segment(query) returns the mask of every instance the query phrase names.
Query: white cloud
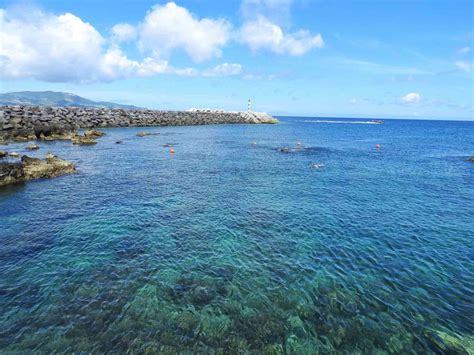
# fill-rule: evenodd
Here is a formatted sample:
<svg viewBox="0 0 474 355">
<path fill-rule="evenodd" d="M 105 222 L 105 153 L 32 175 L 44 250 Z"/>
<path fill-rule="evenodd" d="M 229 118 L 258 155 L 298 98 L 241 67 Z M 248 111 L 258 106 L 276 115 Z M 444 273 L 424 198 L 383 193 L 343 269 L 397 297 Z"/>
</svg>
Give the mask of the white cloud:
<svg viewBox="0 0 474 355">
<path fill-rule="evenodd" d="M 57 16 L 34 9 L 30 11 L 31 17 L 19 17 L 0 9 L 0 28 L 2 28 L 2 39 L 0 43 L 0 74 L 3 79 L 20 79 L 31 78 L 51 82 L 83 82 L 109 81 L 132 76 L 145 76 L 168 72 L 169 70 L 167 62 L 146 57 L 141 63 L 130 59 L 117 47 L 104 49 L 105 40 L 95 28 L 78 17 L 68 13 Z"/>
<path fill-rule="evenodd" d="M 113 36 L 113 39 L 119 42 L 123 42 L 130 41 L 135 39 L 137 35 L 135 27 L 129 24 L 125 23 L 120 23 L 113 26 L 111 31 Z"/>
<path fill-rule="evenodd" d="M 457 53 L 462 55 L 467 54 L 471 51 L 471 47 L 467 46 L 466 47 L 460 48 L 457 52 Z"/>
<path fill-rule="evenodd" d="M 242 66 L 240 64 L 234 63 L 223 63 L 212 68 L 204 71 L 202 75 L 205 76 L 209 77 L 224 76 L 233 76 L 238 75 L 240 74 L 242 70 Z"/>
<path fill-rule="evenodd" d="M 470 72 L 472 68 L 472 63 L 470 63 L 466 61 L 456 61 L 455 64 L 457 68 L 461 70 L 466 72 Z"/>
<path fill-rule="evenodd" d="M 288 54 L 294 56 L 300 56 L 315 48 L 323 48 L 324 42 L 320 34 L 312 35 L 308 30 L 300 30 L 293 33 L 284 33 L 281 27 L 269 21 L 266 17 L 260 16 L 257 20 L 244 23 L 238 36 L 240 41 L 248 45 L 254 51 L 262 49 L 269 50 L 279 54 Z"/>
<path fill-rule="evenodd" d="M 174 2 L 170 2 L 162 6 L 158 5 L 149 11 L 140 27 L 139 34 L 140 47 L 144 50 L 151 50 L 155 57 L 169 56 L 172 51 L 176 49 L 182 49 L 190 56 L 193 61 L 200 62 L 211 58 L 220 56 L 222 47 L 228 42 L 230 35 L 231 25 L 226 21 L 222 19 L 210 19 L 208 18 L 198 19 L 191 14 L 186 8 L 178 6 Z"/>
<path fill-rule="evenodd" d="M 29 18 L 10 16 L 6 10 L 0 9 L 0 27 L 2 31 L 2 37 L 0 43 L 0 71 L 2 78 L 8 79 L 27 78 L 34 78 L 49 81 L 70 81 L 79 80 L 90 73 L 96 72 L 97 62 L 101 55 L 104 38 L 89 24 L 84 22 L 79 18 L 69 13 L 58 16 L 47 14 L 37 10 L 32 11 Z"/>
<path fill-rule="evenodd" d="M 418 93 L 413 92 L 407 94 L 401 98 L 402 102 L 407 104 L 411 104 L 420 102 L 421 98 L 421 95 Z"/>
<path fill-rule="evenodd" d="M 184 8 L 170 2 L 165 5 L 155 6 L 147 13 L 142 22 L 137 24 L 119 23 L 113 26 L 108 33 L 109 37 L 105 37 L 90 24 L 70 13 L 56 15 L 33 8 L 29 8 L 18 11 L 0 9 L 0 77 L 7 80 L 22 79 L 33 79 L 51 82 L 73 82 L 80 83 L 105 82 L 132 77 L 143 77 L 164 74 L 170 74 L 182 76 L 202 76 L 211 77 L 236 76 L 242 74 L 242 66 L 237 63 L 223 63 L 207 69 L 189 68 L 176 68 L 168 62 L 168 55 L 177 50 L 184 51 L 193 61 L 198 62 L 221 56 L 222 48 L 232 39 L 247 43 L 252 50 L 266 49 L 278 53 L 299 56 L 314 48 L 322 47 L 324 43 L 320 35 L 313 35 L 303 29 L 292 33 L 284 33 L 282 28 L 261 16 L 254 21 L 249 21 L 236 33 L 231 33 L 232 25 L 224 19 L 198 18 Z M 120 49 L 120 44 L 127 41 L 137 45 L 141 52 L 141 58 L 131 58 Z M 290 0 L 249 0 L 248 2 L 265 4 L 269 7 L 284 3 L 290 5 Z M 268 78 L 247 73 L 244 77 L 249 80 Z"/>
</svg>

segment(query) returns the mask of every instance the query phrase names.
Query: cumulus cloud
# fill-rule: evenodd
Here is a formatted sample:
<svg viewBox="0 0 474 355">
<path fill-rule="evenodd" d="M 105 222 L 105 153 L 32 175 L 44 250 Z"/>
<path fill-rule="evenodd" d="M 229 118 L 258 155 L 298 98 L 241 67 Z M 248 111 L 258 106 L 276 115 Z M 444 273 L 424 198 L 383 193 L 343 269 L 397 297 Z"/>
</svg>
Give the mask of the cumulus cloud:
<svg viewBox="0 0 474 355">
<path fill-rule="evenodd" d="M 242 71 L 242 67 L 240 64 L 234 63 L 224 63 L 214 67 L 203 72 L 203 76 L 211 77 L 224 76 L 232 76 L 239 75 Z"/>
<path fill-rule="evenodd" d="M 467 72 L 471 72 L 472 67 L 472 63 L 470 63 L 466 61 L 456 61 L 455 64 L 457 68 L 463 71 Z"/>
<path fill-rule="evenodd" d="M 303 29 L 292 33 L 285 33 L 282 28 L 262 16 L 246 21 L 242 27 L 233 32 L 232 25 L 224 19 L 198 18 L 185 8 L 170 2 L 164 5 L 157 5 L 147 13 L 142 21 L 136 24 L 122 23 L 115 24 L 107 33 L 108 37 L 103 35 L 89 23 L 71 13 L 57 14 L 48 13 L 32 7 L 22 11 L 13 11 L 9 9 L 0 9 L 0 26 L 1 30 L 0 51 L 0 75 L 2 79 L 10 80 L 19 79 L 33 79 L 51 82 L 70 82 L 87 83 L 103 81 L 107 82 L 123 78 L 152 76 L 162 74 L 171 74 L 183 76 L 200 76 L 213 77 L 242 75 L 242 66 L 237 63 L 223 63 L 207 69 L 191 68 L 175 68 L 169 62 L 171 54 L 176 51 L 181 51 L 187 54 L 193 62 L 198 63 L 221 56 L 223 47 L 231 40 L 245 43 L 253 50 L 269 50 L 276 53 L 297 56 L 302 55 L 314 48 L 319 48 L 325 45 L 320 34 L 315 35 Z M 290 0 L 245 0 L 249 4 L 271 8 L 283 4 L 291 4 Z M 139 50 L 139 59 L 130 58 L 119 46 L 126 41 L 135 44 Z"/>
<path fill-rule="evenodd" d="M 401 98 L 401 101 L 406 104 L 411 104 L 420 102 L 421 98 L 421 95 L 418 93 L 412 92 L 407 94 Z"/>
<path fill-rule="evenodd" d="M 135 39 L 137 35 L 135 27 L 127 23 L 120 23 L 113 26 L 111 31 L 112 33 L 113 39 L 119 42 L 123 42 L 130 41 Z"/>
<path fill-rule="evenodd" d="M 5 10 L 0 10 L 0 28 L 2 28 L 2 39 L 0 43 L 0 74 L 3 79 L 20 79 L 31 78 L 51 82 L 83 82 L 109 81 L 132 76 L 148 76 L 171 71 L 167 62 L 147 57 L 141 62 L 129 59 L 118 47 L 104 48 L 106 39 L 91 25 L 83 21 L 78 17 L 69 13 L 57 16 L 34 9 L 34 17 L 27 18 L 11 15 Z"/>
<path fill-rule="evenodd" d="M 300 56 L 315 48 L 323 48 L 324 42 L 320 34 L 313 35 L 308 30 L 301 30 L 291 33 L 284 33 L 281 27 L 269 21 L 266 17 L 260 16 L 257 20 L 245 22 L 242 27 L 238 36 L 240 41 L 248 45 L 253 51 L 264 50 L 269 50 L 275 53 L 282 54 L 288 54 L 294 56 Z"/>
<path fill-rule="evenodd" d="M 97 63 L 101 56 L 104 39 L 92 26 L 79 18 L 69 13 L 56 16 L 37 11 L 29 18 L 10 16 L 8 12 L 2 9 L 0 13 L 0 27 L 2 31 L 2 37 L 0 43 L 0 72 L 3 79 L 34 78 L 49 81 L 72 81 L 82 78 L 92 72 L 96 73 Z"/>
<path fill-rule="evenodd" d="M 140 37 L 140 47 L 144 50 L 151 50 L 156 57 L 167 56 L 175 49 L 182 49 L 196 62 L 200 62 L 221 55 L 222 47 L 229 41 L 231 26 L 226 20 L 220 19 L 212 19 L 206 18 L 198 19 L 185 8 L 177 6 L 174 2 L 170 2 L 162 6 L 158 5 L 149 11 L 139 29 Z"/>
</svg>

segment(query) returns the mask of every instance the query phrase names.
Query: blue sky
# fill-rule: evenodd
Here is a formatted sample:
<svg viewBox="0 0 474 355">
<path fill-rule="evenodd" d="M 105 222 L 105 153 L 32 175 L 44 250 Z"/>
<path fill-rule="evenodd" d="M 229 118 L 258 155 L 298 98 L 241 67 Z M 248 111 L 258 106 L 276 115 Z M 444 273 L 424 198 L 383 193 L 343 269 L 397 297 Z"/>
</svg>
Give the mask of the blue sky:
<svg viewBox="0 0 474 355">
<path fill-rule="evenodd" d="M 249 96 L 253 101 L 253 109 L 279 115 L 296 115 L 346 117 L 431 118 L 473 120 L 473 61 L 474 55 L 473 2 L 469 0 L 391 1 L 296 0 L 184 1 L 101 1 L 83 0 L 22 2 L 2 0 L 0 16 L 0 55 L 1 91 L 44 90 L 67 91 L 95 100 L 104 100 L 160 109 L 217 108 L 232 110 L 245 110 Z"/>
</svg>

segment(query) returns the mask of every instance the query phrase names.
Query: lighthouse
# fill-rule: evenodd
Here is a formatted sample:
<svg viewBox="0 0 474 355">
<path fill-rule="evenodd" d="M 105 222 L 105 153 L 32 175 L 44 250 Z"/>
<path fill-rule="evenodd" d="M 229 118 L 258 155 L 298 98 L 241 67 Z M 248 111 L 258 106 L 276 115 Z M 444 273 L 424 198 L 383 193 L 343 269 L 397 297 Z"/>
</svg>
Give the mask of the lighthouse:
<svg viewBox="0 0 474 355">
<path fill-rule="evenodd" d="M 249 97 L 248 102 L 248 112 L 252 111 L 251 110 L 251 100 Z"/>
</svg>

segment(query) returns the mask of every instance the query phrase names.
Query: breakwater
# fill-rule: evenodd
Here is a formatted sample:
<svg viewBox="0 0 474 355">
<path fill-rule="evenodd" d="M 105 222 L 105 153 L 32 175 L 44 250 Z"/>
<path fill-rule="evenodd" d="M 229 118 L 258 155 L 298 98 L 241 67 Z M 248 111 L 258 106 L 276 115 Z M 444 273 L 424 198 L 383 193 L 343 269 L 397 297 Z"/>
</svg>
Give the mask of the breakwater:
<svg viewBox="0 0 474 355">
<path fill-rule="evenodd" d="M 252 112 L 237 112 L 205 110 L 181 111 L 141 110 L 110 109 L 102 108 L 19 106 L 0 106 L 0 139 L 6 140 L 11 139 L 32 139 L 71 132 L 81 128 L 155 126 L 227 124 L 243 123 L 247 124 L 276 123 L 276 119 L 266 113 Z"/>
</svg>

